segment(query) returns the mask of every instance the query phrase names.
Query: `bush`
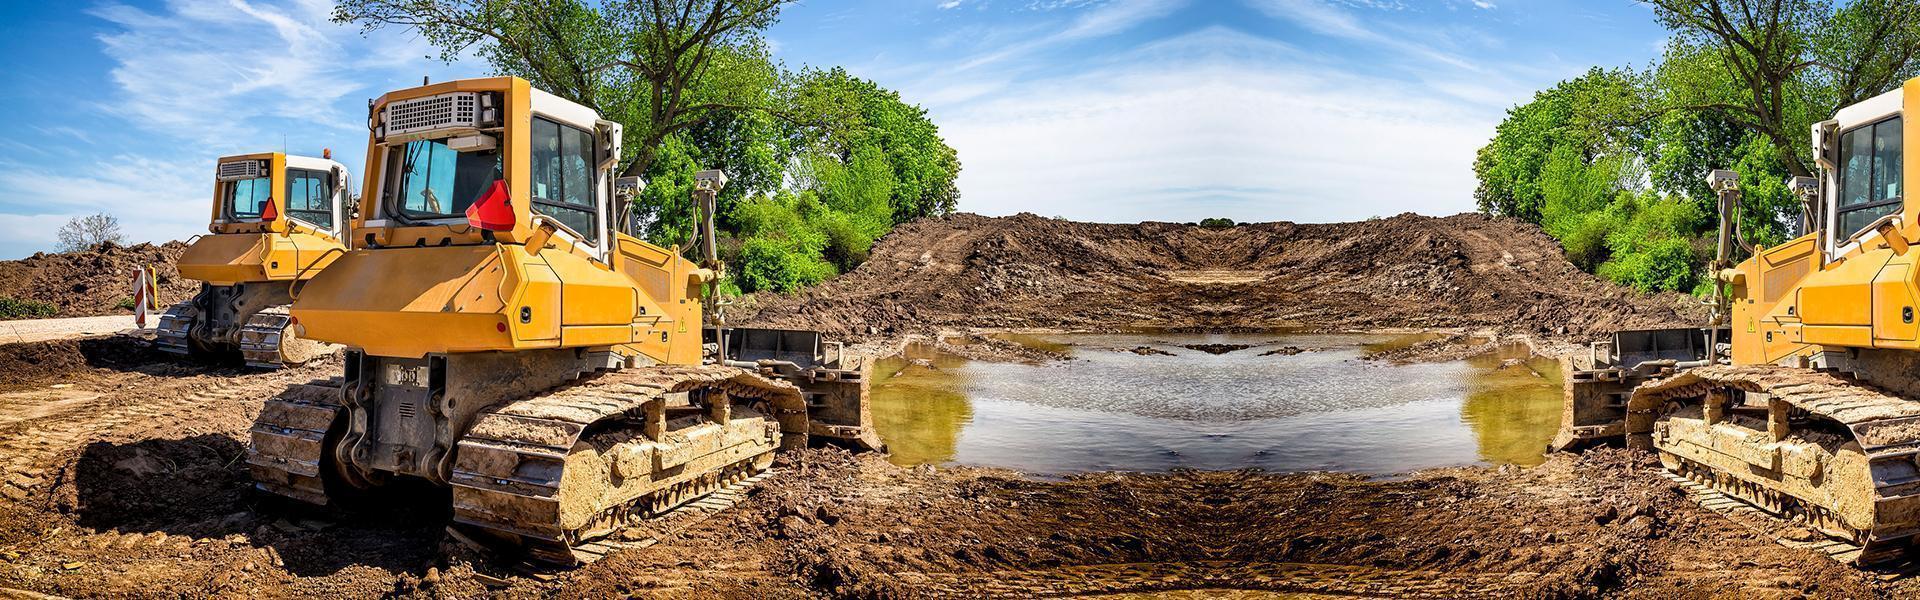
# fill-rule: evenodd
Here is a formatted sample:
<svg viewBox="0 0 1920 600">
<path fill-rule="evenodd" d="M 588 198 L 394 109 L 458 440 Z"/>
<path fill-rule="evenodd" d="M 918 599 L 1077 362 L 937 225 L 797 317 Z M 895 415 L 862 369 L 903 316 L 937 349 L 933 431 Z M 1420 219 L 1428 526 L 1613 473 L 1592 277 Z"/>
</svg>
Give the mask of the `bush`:
<svg viewBox="0 0 1920 600">
<path fill-rule="evenodd" d="M 1583 270 L 1592 272 L 1609 259 L 1612 254 L 1607 242 L 1620 224 L 1614 214 L 1607 212 L 1596 212 L 1581 215 L 1576 219 L 1569 219 L 1563 229 L 1556 237 L 1560 240 L 1568 260 Z"/>
<path fill-rule="evenodd" d="M 47 303 L 29 300 L 22 300 L 4 297 L 0 297 L 0 319 L 46 318 L 55 316 L 58 311 L 57 307 Z"/>
<path fill-rule="evenodd" d="M 834 267 L 815 254 L 799 249 L 789 240 L 771 236 L 758 236 L 748 239 L 742 244 L 740 273 L 738 279 L 740 288 L 745 291 L 763 291 L 792 292 L 802 287 L 818 283 L 834 275 Z"/>
<path fill-rule="evenodd" d="M 1644 292 L 1667 291 L 1694 291 L 1700 280 L 1698 276 L 1699 262 L 1694 255 L 1692 245 L 1686 240 L 1669 238 L 1652 242 L 1639 251 L 1602 265 L 1598 274 L 1611 280 Z"/>
<path fill-rule="evenodd" d="M 842 272 L 850 271 L 868 259 L 875 238 L 869 233 L 843 219 L 829 218 L 823 220 L 822 227 L 828 239 L 823 256 Z"/>
<path fill-rule="evenodd" d="M 1234 227 L 1238 224 L 1233 220 L 1229 218 L 1207 218 L 1201 220 L 1198 224 L 1200 227 L 1217 229 Z"/>
</svg>

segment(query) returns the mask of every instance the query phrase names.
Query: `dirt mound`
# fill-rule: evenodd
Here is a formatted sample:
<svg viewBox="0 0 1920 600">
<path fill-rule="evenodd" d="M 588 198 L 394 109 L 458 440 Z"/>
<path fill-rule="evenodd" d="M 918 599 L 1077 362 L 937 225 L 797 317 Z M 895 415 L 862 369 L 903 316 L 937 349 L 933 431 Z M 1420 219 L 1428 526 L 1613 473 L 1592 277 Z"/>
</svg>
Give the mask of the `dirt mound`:
<svg viewBox="0 0 1920 600">
<path fill-rule="evenodd" d="M 57 308 L 56 318 L 130 313 L 128 307 L 136 266 L 150 266 L 155 269 L 162 307 L 187 299 L 199 290 L 199 282 L 181 278 L 174 265 L 188 244 L 175 241 L 159 245 L 144 243 L 132 246 L 122 246 L 108 243 L 83 251 L 64 253 L 37 253 L 25 259 L 0 262 L 0 297 L 47 304 Z"/>
<path fill-rule="evenodd" d="M 1644 295 L 1583 273 L 1565 260 L 1560 247 L 1536 227 L 1518 221 L 1475 214 L 1437 218 L 1409 214 L 1363 222 L 1330 224 L 1263 223 L 1220 229 L 1165 223 L 1097 224 L 1048 219 L 1029 214 L 1000 218 L 963 214 L 902 225 L 876 245 L 867 264 L 839 278 L 793 296 L 763 295 L 742 321 L 759 326 L 815 328 L 842 335 L 923 332 L 942 327 L 1168 328 L 1182 330 L 1245 330 L 1287 327 L 1499 327 L 1513 332 L 1585 335 L 1625 328 L 1676 326 L 1702 321 L 1699 307 L 1681 294 Z"/>
</svg>

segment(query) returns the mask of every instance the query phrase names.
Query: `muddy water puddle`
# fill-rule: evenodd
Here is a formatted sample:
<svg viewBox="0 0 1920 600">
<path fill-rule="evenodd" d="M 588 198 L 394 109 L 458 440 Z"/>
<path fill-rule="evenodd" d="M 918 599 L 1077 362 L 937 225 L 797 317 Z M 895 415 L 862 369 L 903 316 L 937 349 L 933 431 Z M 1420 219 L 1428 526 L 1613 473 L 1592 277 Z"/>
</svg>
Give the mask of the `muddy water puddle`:
<svg viewBox="0 0 1920 600">
<path fill-rule="evenodd" d="M 1104 470 L 1157 471 L 1178 468 L 1219 469 L 1259 468 L 1271 471 L 1331 470 L 1387 475 L 1432 467 L 1494 463 L 1537 465 L 1558 421 L 1561 398 L 1558 364 L 1514 348 L 1467 360 L 1399 365 L 1363 359 L 1364 354 L 1419 341 L 1414 336 L 1294 334 L 1196 335 L 1029 335 L 1021 343 L 1059 345 L 1073 360 L 1037 365 L 969 361 L 919 348 L 876 364 L 873 394 L 875 423 L 898 464 L 958 464 L 1004 467 L 1042 475 Z"/>
</svg>

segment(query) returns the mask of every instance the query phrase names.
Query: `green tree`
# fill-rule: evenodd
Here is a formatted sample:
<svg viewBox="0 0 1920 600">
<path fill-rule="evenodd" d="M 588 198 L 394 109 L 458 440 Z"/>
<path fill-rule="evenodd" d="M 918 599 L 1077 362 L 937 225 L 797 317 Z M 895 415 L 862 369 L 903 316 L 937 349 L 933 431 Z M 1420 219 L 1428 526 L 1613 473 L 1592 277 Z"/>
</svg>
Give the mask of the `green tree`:
<svg viewBox="0 0 1920 600">
<path fill-rule="evenodd" d="M 1583 76 L 1562 82 L 1537 94 L 1531 102 L 1511 109 L 1506 119 L 1497 126 L 1493 140 L 1478 152 L 1474 167 L 1480 183 L 1474 194 L 1481 211 L 1540 222 L 1544 200 L 1543 174 L 1553 156 L 1563 149 L 1576 154 L 1583 164 L 1603 155 L 1617 152 L 1634 133 L 1619 124 L 1636 119 L 1635 111 L 1644 104 L 1641 78 L 1624 69 L 1607 70 L 1596 67 Z"/>
<path fill-rule="evenodd" d="M 471 50 L 500 73 L 524 77 L 536 87 L 592 108 L 624 126 L 627 154 L 623 175 L 645 175 L 668 138 L 728 112 L 765 109 L 779 73 L 768 59 L 762 32 L 776 20 L 781 7 L 789 0 L 349 0 L 340 0 L 332 16 L 337 23 L 360 23 L 365 30 L 399 26 L 417 32 L 441 50 L 441 58 L 450 61 Z"/>
<path fill-rule="evenodd" d="M 836 156 L 841 162 L 851 162 L 855 153 L 866 148 L 877 148 L 890 168 L 893 184 L 888 200 L 894 222 L 906 222 L 918 218 L 952 213 L 960 197 L 956 182 L 960 167 L 956 151 L 946 145 L 924 109 L 904 102 L 897 93 L 867 80 L 853 77 L 840 67 L 823 70 L 809 69 L 796 73 L 787 87 L 790 141 L 794 149 Z"/>
<path fill-rule="evenodd" d="M 1839 109 L 1882 93 L 1920 73 L 1920 6 L 1909 0 L 1858 0 L 1838 6 L 1816 0 L 1645 0 L 1672 34 L 1661 66 L 1661 110 L 1686 110 L 1710 113 L 1764 137 L 1772 146 L 1781 165 L 1792 175 L 1812 174 L 1808 138 L 1811 123 L 1827 118 Z"/>
</svg>

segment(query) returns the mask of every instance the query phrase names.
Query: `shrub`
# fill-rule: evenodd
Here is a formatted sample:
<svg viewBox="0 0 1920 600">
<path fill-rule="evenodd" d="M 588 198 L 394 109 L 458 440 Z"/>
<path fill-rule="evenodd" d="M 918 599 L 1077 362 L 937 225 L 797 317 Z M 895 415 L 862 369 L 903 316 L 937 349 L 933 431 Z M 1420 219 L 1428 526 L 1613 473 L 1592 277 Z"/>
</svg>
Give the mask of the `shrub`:
<svg viewBox="0 0 1920 600">
<path fill-rule="evenodd" d="M 1234 227 L 1238 224 L 1233 220 L 1229 218 L 1207 218 L 1201 220 L 1198 225 L 1204 228 L 1229 228 Z"/>
<path fill-rule="evenodd" d="M 4 297 L 0 297 L 0 319 L 46 318 L 55 316 L 58 311 L 57 307 L 47 303 L 29 300 L 23 300 Z"/>
<path fill-rule="evenodd" d="M 1690 243 L 1686 240 L 1669 238 L 1652 242 L 1637 252 L 1609 262 L 1601 266 L 1599 274 L 1618 283 L 1631 286 L 1643 292 L 1650 292 L 1666 290 L 1689 291 L 1695 290 L 1700 282 L 1698 275 L 1699 266 Z"/>
<path fill-rule="evenodd" d="M 789 292 L 822 281 L 836 274 L 832 266 L 815 253 L 804 252 L 794 247 L 790 240 L 769 236 L 758 236 L 748 239 L 742 244 L 739 284 L 743 291 L 766 291 Z"/>
</svg>

